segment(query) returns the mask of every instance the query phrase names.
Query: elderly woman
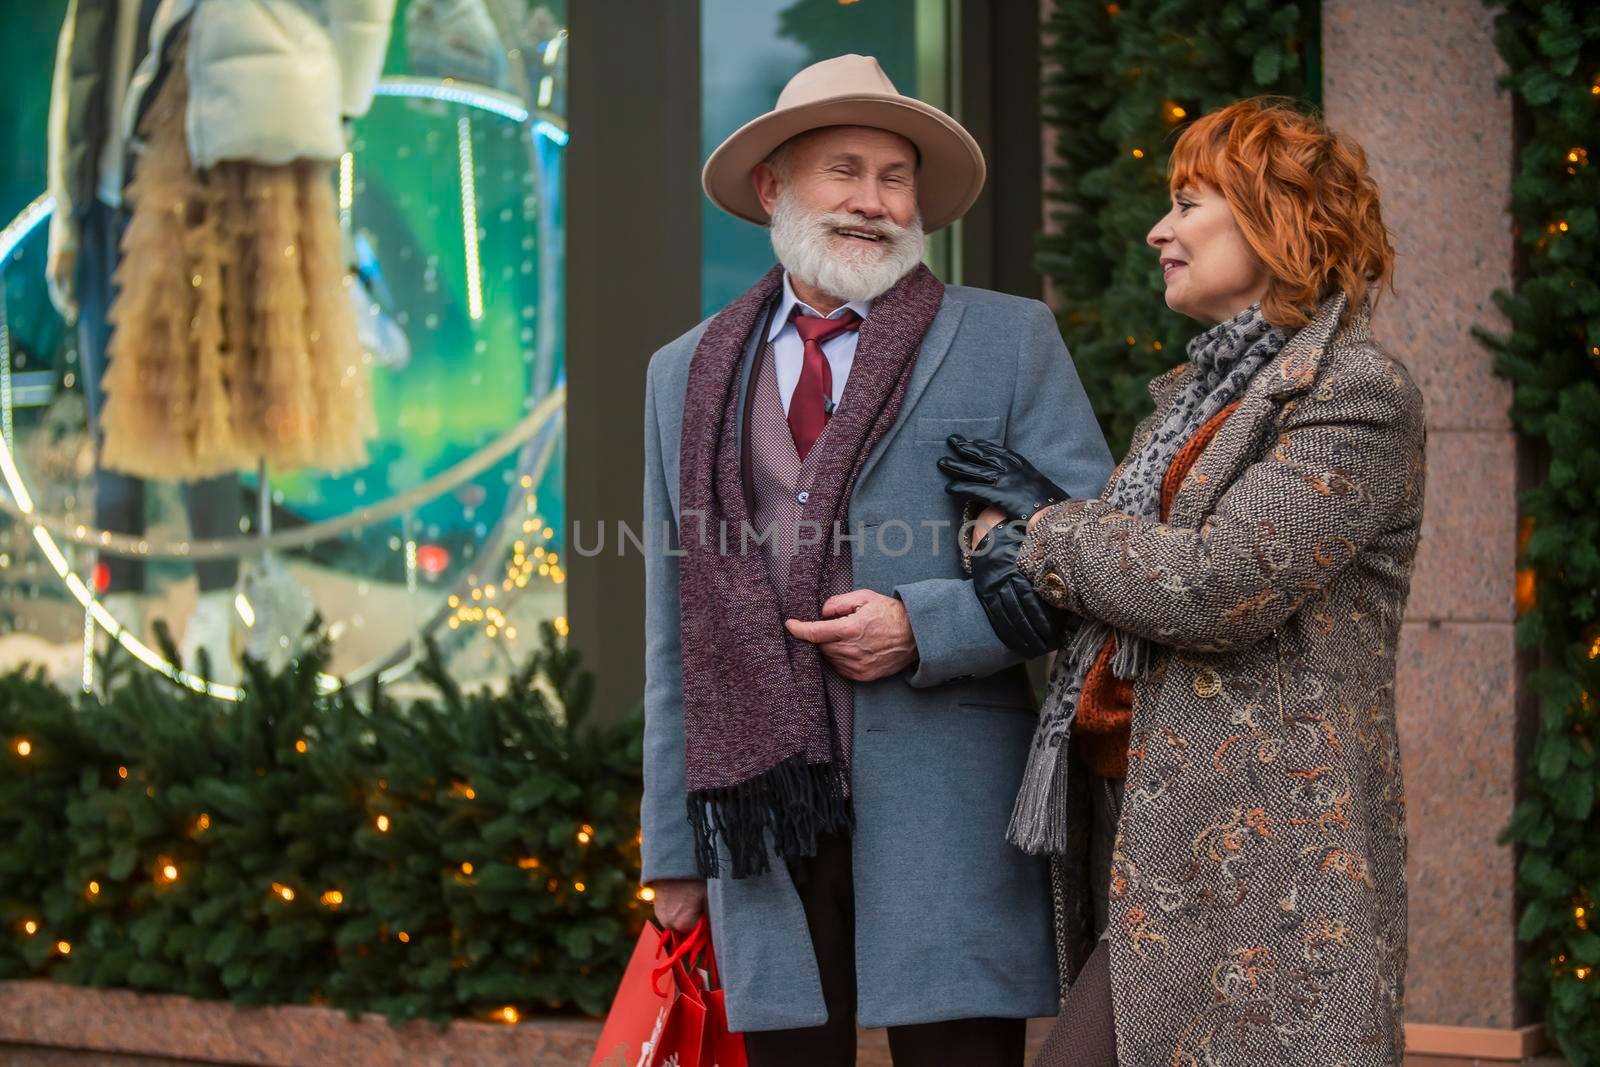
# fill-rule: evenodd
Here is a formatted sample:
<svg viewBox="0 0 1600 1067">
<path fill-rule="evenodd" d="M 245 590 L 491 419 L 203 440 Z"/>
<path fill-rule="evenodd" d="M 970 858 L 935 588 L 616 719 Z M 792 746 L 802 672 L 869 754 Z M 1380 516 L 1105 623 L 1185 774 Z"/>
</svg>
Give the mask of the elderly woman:
<svg viewBox="0 0 1600 1067">
<path fill-rule="evenodd" d="M 1172 309 L 1211 325 L 1188 345 L 1188 361 L 1150 384 L 1155 407 L 1099 499 L 1073 500 L 1017 454 L 990 443 L 951 438 L 952 457 L 939 461 L 952 492 L 986 508 L 979 527 L 998 521 L 971 556 L 974 579 L 997 634 L 1025 654 L 1061 645 L 1009 836 L 1019 847 L 1056 857 L 1059 957 L 1072 989 L 1040 1064 L 1397 1065 L 1403 1056 L 1402 992 L 1406 955 L 1405 816 L 1394 715 L 1395 654 L 1423 513 L 1424 429 L 1421 399 L 1408 374 L 1369 335 L 1369 296 L 1390 277 L 1393 254 L 1362 149 L 1281 102 L 1249 99 L 1201 118 L 1177 140 L 1170 165 L 1171 210 L 1149 232 Z"/>
</svg>

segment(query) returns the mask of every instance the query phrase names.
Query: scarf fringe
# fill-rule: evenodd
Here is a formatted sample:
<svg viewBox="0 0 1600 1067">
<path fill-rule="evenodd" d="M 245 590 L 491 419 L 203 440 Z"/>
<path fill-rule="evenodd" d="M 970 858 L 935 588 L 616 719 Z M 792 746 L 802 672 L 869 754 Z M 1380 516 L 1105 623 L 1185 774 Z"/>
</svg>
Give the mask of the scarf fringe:
<svg viewBox="0 0 1600 1067">
<path fill-rule="evenodd" d="M 1061 801 L 1067 796 L 1069 764 L 1064 744 L 1048 753 L 1036 752 L 1028 761 L 1006 835 L 1009 841 L 1024 852 L 1034 855 L 1066 855 L 1070 850 L 1071 815 L 1069 805 Z"/>
<path fill-rule="evenodd" d="M 816 855 L 818 836 L 835 831 L 851 832 L 854 828 L 853 809 L 845 786 L 844 773 L 835 763 L 808 763 L 803 755 L 794 755 L 753 778 L 728 787 L 690 791 L 688 798 L 688 815 L 694 834 L 697 863 L 704 878 L 720 877 L 721 867 L 715 838 L 720 835 L 728 853 L 733 878 L 739 879 L 767 873 L 771 868 L 770 857 L 773 852 L 787 861 Z"/>
</svg>

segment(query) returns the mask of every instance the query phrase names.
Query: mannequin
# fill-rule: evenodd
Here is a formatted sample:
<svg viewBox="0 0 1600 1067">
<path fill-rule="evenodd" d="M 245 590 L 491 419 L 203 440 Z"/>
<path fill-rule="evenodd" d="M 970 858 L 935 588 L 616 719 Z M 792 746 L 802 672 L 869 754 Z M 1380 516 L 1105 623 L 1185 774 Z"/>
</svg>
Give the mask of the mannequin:
<svg viewBox="0 0 1600 1067">
<path fill-rule="evenodd" d="M 97 523 L 130 533 L 143 528 L 141 477 L 185 480 L 194 536 L 230 536 L 240 529 L 240 493 L 233 471 L 257 465 L 337 469 L 361 464 L 374 426 L 367 380 L 370 362 L 357 336 L 329 170 L 345 149 L 346 122 L 366 112 L 381 67 L 395 0 L 72 0 L 62 34 L 52 110 L 51 183 L 58 205 L 48 265 L 53 296 L 65 314 L 76 310 L 75 281 L 83 298 L 85 378 L 98 442 Z M 233 667 L 228 648 L 236 565 L 230 562 L 200 567 L 201 599 L 180 647 L 186 658 L 206 646 L 218 681 Z M 116 561 L 107 567 L 109 597 L 143 584 L 135 561 Z"/>
</svg>

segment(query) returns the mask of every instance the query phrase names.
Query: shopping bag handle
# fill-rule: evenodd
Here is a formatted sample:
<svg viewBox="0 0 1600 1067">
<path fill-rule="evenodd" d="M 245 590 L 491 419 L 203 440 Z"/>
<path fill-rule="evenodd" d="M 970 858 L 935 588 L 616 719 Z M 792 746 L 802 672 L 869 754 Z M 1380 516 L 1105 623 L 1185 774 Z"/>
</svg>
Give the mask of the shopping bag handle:
<svg viewBox="0 0 1600 1067">
<path fill-rule="evenodd" d="M 656 956 L 658 962 L 651 972 L 652 988 L 657 996 L 665 996 L 659 985 L 660 979 L 677 967 L 685 967 L 685 960 L 691 960 L 701 947 L 709 948 L 709 923 L 703 914 L 701 919 L 689 934 L 681 936 L 669 929 L 663 929 L 658 944 Z"/>
</svg>

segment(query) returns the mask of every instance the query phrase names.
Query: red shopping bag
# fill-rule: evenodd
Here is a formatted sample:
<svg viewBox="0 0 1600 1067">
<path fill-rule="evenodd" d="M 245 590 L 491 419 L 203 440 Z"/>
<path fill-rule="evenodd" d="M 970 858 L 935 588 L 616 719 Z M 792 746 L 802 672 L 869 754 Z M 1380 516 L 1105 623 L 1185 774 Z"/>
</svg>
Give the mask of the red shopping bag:
<svg viewBox="0 0 1600 1067">
<path fill-rule="evenodd" d="M 702 995 L 705 1006 L 705 1034 L 702 1044 L 701 1067 L 748 1067 L 743 1035 L 729 1031 L 724 995 L 716 965 L 713 947 L 708 930 L 703 942 L 703 958 L 696 962 L 703 965 L 705 982 Z"/>
<path fill-rule="evenodd" d="M 609 1013 L 589 1067 L 700 1067 L 707 1012 L 702 986 L 685 965 L 685 960 L 700 948 L 708 934 L 704 922 L 686 938 L 681 939 L 648 923 L 644 926 Z"/>
</svg>

